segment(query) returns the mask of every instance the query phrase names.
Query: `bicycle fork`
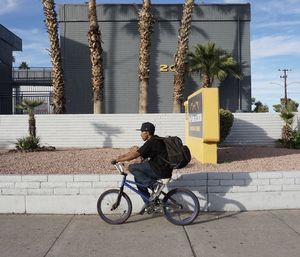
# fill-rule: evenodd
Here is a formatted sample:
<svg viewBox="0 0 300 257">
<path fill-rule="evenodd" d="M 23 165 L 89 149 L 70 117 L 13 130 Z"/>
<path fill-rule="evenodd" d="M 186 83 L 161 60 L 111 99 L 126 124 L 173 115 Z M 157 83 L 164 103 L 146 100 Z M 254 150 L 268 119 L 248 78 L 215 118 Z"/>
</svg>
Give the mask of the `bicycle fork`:
<svg viewBox="0 0 300 257">
<path fill-rule="evenodd" d="M 123 193 L 124 187 L 125 182 L 127 174 L 125 174 L 123 178 L 122 183 L 120 187 L 119 193 L 116 201 L 112 206 L 111 211 L 115 210 L 116 209 L 117 209 L 120 204 L 120 201 Z"/>
</svg>

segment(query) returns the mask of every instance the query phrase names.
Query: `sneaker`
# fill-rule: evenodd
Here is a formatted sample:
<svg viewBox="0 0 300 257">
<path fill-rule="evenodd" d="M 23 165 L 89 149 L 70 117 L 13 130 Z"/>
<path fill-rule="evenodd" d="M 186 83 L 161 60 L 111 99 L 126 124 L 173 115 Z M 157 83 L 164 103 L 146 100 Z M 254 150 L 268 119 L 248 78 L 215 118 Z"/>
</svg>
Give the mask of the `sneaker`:
<svg viewBox="0 0 300 257">
<path fill-rule="evenodd" d="M 151 201 L 152 201 L 157 197 L 159 196 L 161 192 L 164 187 L 164 184 L 163 184 L 159 182 L 157 182 L 154 186 L 153 191 L 149 199 Z"/>
</svg>

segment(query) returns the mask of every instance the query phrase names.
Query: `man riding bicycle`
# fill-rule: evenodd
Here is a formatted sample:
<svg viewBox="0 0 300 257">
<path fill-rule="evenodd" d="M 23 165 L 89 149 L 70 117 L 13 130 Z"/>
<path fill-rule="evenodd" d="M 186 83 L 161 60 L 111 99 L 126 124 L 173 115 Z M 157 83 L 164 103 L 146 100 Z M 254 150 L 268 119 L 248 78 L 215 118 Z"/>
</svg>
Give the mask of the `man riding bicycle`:
<svg viewBox="0 0 300 257">
<path fill-rule="evenodd" d="M 140 163 L 129 164 L 128 168 L 129 172 L 134 175 L 135 182 L 142 184 L 152 189 L 154 192 L 151 198 L 155 198 L 156 194 L 159 194 L 163 186 L 162 184 L 157 184 L 157 179 L 170 178 L 172 175 L 173 168 L 165 161 L 168 157 L 166 147 L 163 141 L 158 139 L 160 138 L 156 135 L 154 135 L 155 131 L 155 126 L 149 122 L 144 122 L 139 130 L 141 133 L 141 139 L 146 142 L 139 148 L 130 151 L 123 155 L 119 156 L 111 162 L 121 162 L 130 161 L 139 157 L 143 157 L 144 161 Z M 138 190 L 149 197 L 150 197 L 150 193 L 146 187 L 137 186 Z M 143 199 L 145 204 L 139 214 L 143 214 L 147 208 L 151 203 Z"/>
</svg>

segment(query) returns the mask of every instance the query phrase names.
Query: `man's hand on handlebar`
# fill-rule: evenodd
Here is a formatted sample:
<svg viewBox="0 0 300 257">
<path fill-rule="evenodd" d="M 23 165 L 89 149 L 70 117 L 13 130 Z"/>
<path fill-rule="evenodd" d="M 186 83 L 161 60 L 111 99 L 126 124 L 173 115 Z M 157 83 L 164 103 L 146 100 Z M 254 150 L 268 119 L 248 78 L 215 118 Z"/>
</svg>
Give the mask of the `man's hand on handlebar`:
<svg viewBox="0 0 300 257">
<path fill-rule="evenodd" d="M 116 159 L 112 159 L 111 162 L 112 165 L 114 165 L 118 163 Z"/>
<path fill-rule="evenodd" d="M 115 166 L 116 168 L 120 173 L 121 174 L 126 176 L 128 173 L 128 172 L 125 167 L 124 163 L 118 162 L 117 159 L 112 159 L 111 162 L 111 164 Z"/>
</svg>

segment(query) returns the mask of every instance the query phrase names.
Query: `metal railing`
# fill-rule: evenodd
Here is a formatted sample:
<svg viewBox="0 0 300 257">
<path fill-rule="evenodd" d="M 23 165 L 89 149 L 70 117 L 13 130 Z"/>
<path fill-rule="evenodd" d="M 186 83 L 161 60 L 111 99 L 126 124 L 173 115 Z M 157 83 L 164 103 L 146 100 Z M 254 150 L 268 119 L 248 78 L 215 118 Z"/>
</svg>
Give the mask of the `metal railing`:
<svg viewBox="0 0 300 257">
<path fill-rule="evenodd" d="M 17 103 L 21 102 L 25 99 L 34 101 L 35 100 L 43 101 L 43 104 L 39 106 L 34 109 L 36 114 L 51 114 L 52 112 L 52 107 L 51 103 L 52 99 L 52 93 L 50 92 L 34 92 L 34 95 L 30 92 L 24 93 L 26 92 L 21 92 L 23 93 L 13 93 L 12 96 L 2 95 L 0 95 L 0 113 L 5 113 L 10 114 L 8 113 L 17 114 L 24 114 L 28 113 L 24 110 L 23 110 L 16 108 Z"/>
<path fill-rule="evenodd" d="M 52 93 L 50 92 L 22 92 L 18 94 L 13 94 L 12 98 L 13 106 L 14 106 L 13 113 L 23 114 L 27 113 L 26 111 L 16 108 L 16 104 L 20 102 L 25 99 L 33 101 L 44 101 L 42 102 L 44 103 L 39 106 L 35 107 L 34 112 L 37 114 L 51 114 L 52 112 L 52 107 L 51 103 L 52 99 Z"/>
<path fill-rule="evenodd" d="M 21 69 L 14 67 L 12 71 L 12 77 L 13 81 L 17 81 L 15 82 L 22 80 L 22 81 L 26 80 L 30 80 L 32 81 L 36 80 L 41 81 L 51 81 L 52 79 L 52 68 L 50 67 L 30 67 L 30 69 Z"/>
<path fill-rule="evenodd" d="M 52 96 L 51 98 L 52 90 L 52 67 L 31 67 L 28 69 L 21 69 L 14 67 L 12 71 L 12 81 L 6 82 L 1 82 L 0 86 L 5 89 L 2 94 L 0 92 L 0 114 L 21 114 L 26 112 L 16 108 L 16 104 L 20 102 L 25 99 L 34 100 L 41 100 L 45 102 L 42 105 L 35 108 L 35 112 L 38 114 L 48 114 L 52 113 L 52 108 L 51 104 Z"/>
</svg>

